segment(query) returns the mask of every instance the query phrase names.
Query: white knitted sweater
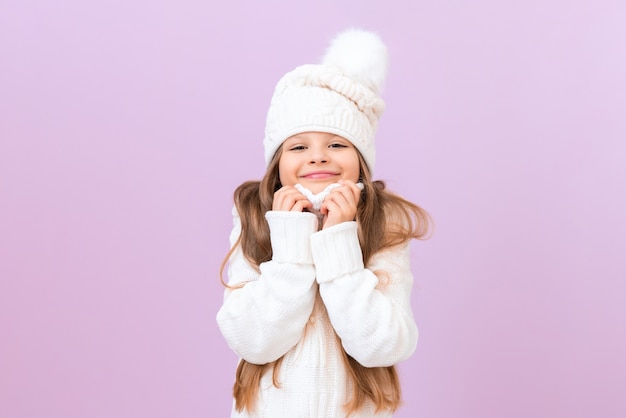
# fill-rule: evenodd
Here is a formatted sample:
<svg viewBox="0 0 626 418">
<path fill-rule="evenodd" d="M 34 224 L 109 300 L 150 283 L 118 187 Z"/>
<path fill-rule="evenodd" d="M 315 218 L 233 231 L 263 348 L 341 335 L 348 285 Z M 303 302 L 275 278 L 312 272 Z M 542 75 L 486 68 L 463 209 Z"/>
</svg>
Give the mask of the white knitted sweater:
<svg viewBox="0 0 626 418">
<path fill-rule="evenodd" d="M 318 218 L 311 213 L 272 211 L 265 213 L 269 224 L 273 254 L 273 260 L 260 264 L 260 275 L 245 259 L 239 247 L 231 257 L 228 272 L 230 285 L 245 283 L 243 287 L 225 290 L 224 301 L 217 315 L 218 325 L 229 346 L 242 358 L 254 364 L 265 364 L 284 356 L 279 375 L 280 389 L 272 385 L 272 372 L 266 373 L 261 382 L 260 394 L 255 411 L 239 413 L 233 409 L 231 417 L 296 418 L 323 418 L 346 417 L 342 408 L 352 388 L 347 380 L 345 367 L 333 329 L 337 333 L 346 352 L 365 367 L 390 366 L 408 358 L 415 350 L 418 334 L 410 304 L 410 295 L 413 282 L 408 244 L 384 250 L 373 256 L 368 266 L 364 267 L 358 239 L 356 222 L 347 222 L 318 231 Z M 352 417 L 391 417 L 391 412 L 375 413 L 370 404 Z M 238 213 L 233 209 L 234 225 L 230 238 L 232 246 L 239 236 L 241 228 Z"/>
</svg>

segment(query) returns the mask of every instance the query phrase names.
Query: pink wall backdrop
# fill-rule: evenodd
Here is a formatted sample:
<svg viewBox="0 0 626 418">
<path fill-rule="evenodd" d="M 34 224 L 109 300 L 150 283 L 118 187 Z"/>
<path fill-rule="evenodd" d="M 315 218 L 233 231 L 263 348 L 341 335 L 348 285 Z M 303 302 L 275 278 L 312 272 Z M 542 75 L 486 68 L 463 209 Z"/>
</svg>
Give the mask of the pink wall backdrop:
<svg viewBox="0 0 626 418">
<path fill-rule="evenodd" d="M 217 271 L 228 244 L 232 190 L 242 181 L 263 176 L 262 138 L 266 108 L 277 79 L 296 65 L 317 61 L 334 33 L 352 25 L 378 31 L 390 47 L 391 68 L 384 96 L 388 107 L 379 127 L 377 178 L 429 210 L 437 222 L 433 239 L 412 246 L 416 283 L 412 301 L 421 334 L 416 355 L 400 365 L 406 398 L 397 418 L 582 417 L 623 418 L 626 414 L 626 65 L 626 4 L 622 0 L 428 1 L 209 2 L 196 0 L 0 1 L 0 416 L 4 418 L 227 418 L 236 359 L 219 334 L 214 318 L 223 294 Z"/>
</svg>

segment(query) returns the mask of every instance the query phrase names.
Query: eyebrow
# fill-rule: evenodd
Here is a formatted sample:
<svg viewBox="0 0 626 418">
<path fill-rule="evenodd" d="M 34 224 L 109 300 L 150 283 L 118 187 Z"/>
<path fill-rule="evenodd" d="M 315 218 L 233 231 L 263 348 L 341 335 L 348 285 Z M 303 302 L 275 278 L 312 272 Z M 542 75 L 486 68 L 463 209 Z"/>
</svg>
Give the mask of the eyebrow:
<svg viewBox="0 0 626 418">
<path fill-rule="evenodd" d="M 292 137 L 287 139 L 283 142 L 283 145 L 290 145 L 298 143 L 301 143 L 308 140 L 298 137 Z"/>
</svg>

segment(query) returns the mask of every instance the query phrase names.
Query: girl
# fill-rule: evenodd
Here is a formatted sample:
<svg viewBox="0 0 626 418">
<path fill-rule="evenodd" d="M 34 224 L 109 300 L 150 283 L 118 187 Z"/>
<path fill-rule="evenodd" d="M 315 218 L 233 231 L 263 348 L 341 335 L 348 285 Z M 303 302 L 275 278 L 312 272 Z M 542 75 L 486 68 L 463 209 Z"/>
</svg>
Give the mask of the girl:
<svg viewBox="0 0 626 418">
<path fill-rule="evenodd" d="M 268 113 L 264 143 L 267 172 L 261 181 L 246 181 L 234 191 L 234 226 L 230 238 L 231 245 L 220 274 L 228 264 L 228 277 L 223 304 L 217 315 L 218 326 L 229 345 L 241 358 L 235 375 L 233 417 L 390 417 L 401 403 L 401 391 L 395 364 L 408 358 L 414 352 L 418 334 L 409 302 L 413 279 L 410 268 L 409 240 L 426 236 L 431 220 L 423 209 L 386 189 L 384 182 L 371 180 L 375 161 L 374 134 L 384 104 L 379 94 L 387 69 L 387 48 L 376 34 L 359 30 L 347 30 L 334 39 L 321 65 L 303 65 L 286 74 L 277 84 Z"/>
</svg>

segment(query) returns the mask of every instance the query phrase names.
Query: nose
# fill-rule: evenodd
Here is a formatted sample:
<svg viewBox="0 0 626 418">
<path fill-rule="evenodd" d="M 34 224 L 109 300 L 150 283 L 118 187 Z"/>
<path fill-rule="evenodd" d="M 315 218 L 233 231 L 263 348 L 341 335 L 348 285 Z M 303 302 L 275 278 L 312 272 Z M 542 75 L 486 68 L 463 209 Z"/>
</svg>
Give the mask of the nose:
<svg viewBox="0 0 626 418">
<path fill-rule="evenodd" d="M 324 163 L 328 162 L 328 158 L 325 147 L 315 147 L 311 149 L 310 162 L 312 164 L 320 163 Z"/>
</svg>

